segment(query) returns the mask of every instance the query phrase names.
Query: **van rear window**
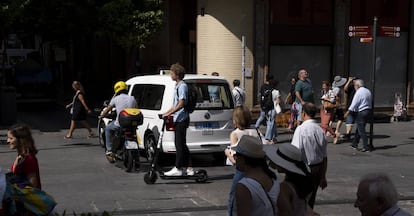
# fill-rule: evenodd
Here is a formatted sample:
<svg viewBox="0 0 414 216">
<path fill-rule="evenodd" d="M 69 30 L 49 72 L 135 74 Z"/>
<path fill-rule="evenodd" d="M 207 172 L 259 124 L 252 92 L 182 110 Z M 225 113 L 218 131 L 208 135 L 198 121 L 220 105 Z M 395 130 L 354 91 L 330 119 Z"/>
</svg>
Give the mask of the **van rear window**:
<svg viewBox="0 0 414 216">
<path fill-rule="evenodd" d="M 155 110 L 159 110 L 161 109 L 162 101 L 165 89 L 165 85 L 144 84 L 138 84 L 133 86 L 132 93 L 136 100 L 139 108 L 142 109 Z"/>
<path fill-rule="evenodd" d="M 233 100 L 228 83 L 205 83 L 186 81 L 187 85 L 191 85 L 197 89 L 197 99 L 196 110 L 211 109 L 231 109 L 235 106 L 233 104 Z"/>
</svg>

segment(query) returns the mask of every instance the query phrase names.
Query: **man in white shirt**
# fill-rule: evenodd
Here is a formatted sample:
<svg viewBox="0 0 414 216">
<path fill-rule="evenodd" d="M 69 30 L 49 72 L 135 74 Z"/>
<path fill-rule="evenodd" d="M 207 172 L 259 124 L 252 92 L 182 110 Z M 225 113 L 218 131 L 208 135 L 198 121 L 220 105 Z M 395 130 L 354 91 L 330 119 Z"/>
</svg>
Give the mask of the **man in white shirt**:
<svg viewBox="0 0 414 216">
<path fill-rule="evenodd" d="M 234 87 L 232 91 L 233 99 L 234 97 L 235 106 L 243 106 L 245 102 L 245 91 L 241 88 L 240 87 L 240 80 L 236 79 L 232 81 L 234 82 L 233 83 Z"/>
<path fill-rule="evenodd" d="M 354 85 L 356 92 L 352 100 L 352 102 L 344 116 L 350 115 L 354 115 L 357 128 L 354 139 L 351 145 L 351 148 L 358 149 L 358 144 L 360 139 L 362 139 L 363 145 L 362 152 L 370 152 L 374 149 L 368 143 L 368 138 L 366 134 L 366 130 L 365 129 L 367 121 L 371 118 L 372 104 L 372 96 L 370 90 L 364 87 L 364 81 L 360 79 L 354 80 Z"/>
<path fill-rule="evenodd" d="M 301 150 L 302 154 L 303 161 L 309 165 L 311 169 L 311 173 L 313 181 L 313 191 L 310 198 L 308 202 L 309 206 L 313 209 L 318 188 L 320 186 L 323 190 L 327 185 L 326 177 L 327 165 L 327 142 L 323 131 L 319 124 L 314 120 L 315 116 L 318 111 L 317 107 L 311 103 L 305 103 L 302 108 L 302 114 L 303 123 L 297 127 L 294 133 L 291 144 L 295 146 Z"/>
</svg>

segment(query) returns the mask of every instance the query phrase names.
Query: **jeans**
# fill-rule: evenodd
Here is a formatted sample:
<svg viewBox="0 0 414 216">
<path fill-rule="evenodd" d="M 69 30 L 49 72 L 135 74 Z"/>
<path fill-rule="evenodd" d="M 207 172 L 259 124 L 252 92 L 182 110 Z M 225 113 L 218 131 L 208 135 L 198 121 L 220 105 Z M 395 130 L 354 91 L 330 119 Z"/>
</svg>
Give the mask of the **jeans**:
<svg viewBox="0 0 414 216">
<path fill-rule="evenodd" d="M 357 147 L 360 139 L 362 139 L 363 144 L 363 148 L 368 149 L 371 147 L 368 144 L 368 139 L 365 128 L 366 127 L 366 123 L 369 119 L 371 115 L 371 111 L 372 110 L 368 109 L 356 113 L 356 115 L 355 122 L 357 127 L 354 139 L 352 145 L 352 146 Z"/>
<path fill-rule="evenodd" d="M 175 122 L 175 141 L 176 155 L 176 159 L 175 166 L 178 168 L 189 167 L 193 166 L 192 165 L 190 154 L 186 141 L 186 134 L 188 126 L 188 121 L 183 121 L 185 122 Z"/>
<path fill-rule="evenodd" d="M 275 121 L 276 112 L 273 108 L 272 110 L 268 111 L 265 113 L 266 121 L 266 128 L 265 139 L 267 140 L 271 140 L 275 137 L 277 137 L 277 133 Z"/>
<path fill-rule="evenodd" d="M 120 126 L 115 125 L 115 121 L 110 122 L 105 128 L 105 133 L 106 149 L 108 151 L 112 151 L 112 136 L 114 132 L 114 131 L 119 130 Z"/>
<path fill-rule="evenodd" d="M 259 128 L 265 118 L 265 113 L 262 109 L 260 112 L 260 115 L 255 124 L 255 128 Z"/>
<path fill-rule="evenodd" d="M 299 102 L 294 102 L 295 106 L 296 106 L 297 114 L 297 121 L 302 122 L 302 104 Z"/>
<path fill-rule="evenodd" d="M 228 215 L 231 216 L 232 216 L 233 211 L 234 193 L 235 192 L 237 183 L 244 177 L 245 177 L 245 173 L 236 168 L 235 171 L 233 178 L 231 187 L 229 195 L 227 210 L 228 210 Z"/>
</svg>

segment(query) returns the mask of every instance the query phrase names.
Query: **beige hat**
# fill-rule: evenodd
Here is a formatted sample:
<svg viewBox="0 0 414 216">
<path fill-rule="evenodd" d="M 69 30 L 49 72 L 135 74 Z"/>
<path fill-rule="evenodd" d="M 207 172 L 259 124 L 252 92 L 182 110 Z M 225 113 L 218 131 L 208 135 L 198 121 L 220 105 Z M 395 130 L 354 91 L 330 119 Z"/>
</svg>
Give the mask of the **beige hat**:
<svg viewBox="0 0 414 216">
<path fill-rule="evenodd" d="M 254 158 L 263 158 L 265 157 L 265 153 L 263 150 L 263 145 L 261 141 L 258 137 L 255 137 L 247 135 L 243 135 L 237 145 L 237 146 L 231 148 L 236 152 L 249 157 Z"/>
</svg>

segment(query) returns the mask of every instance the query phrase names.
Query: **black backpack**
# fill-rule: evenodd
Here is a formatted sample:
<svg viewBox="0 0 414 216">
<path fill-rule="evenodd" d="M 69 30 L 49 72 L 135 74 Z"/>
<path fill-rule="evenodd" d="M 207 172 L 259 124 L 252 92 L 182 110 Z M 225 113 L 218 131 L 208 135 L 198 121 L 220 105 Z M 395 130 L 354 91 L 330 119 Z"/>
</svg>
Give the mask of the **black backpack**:
<svg viewBox="0 0 414 216">
<path fill-rule="evenodd" d="M 274 102 L 272 96 L 272 94 L 273 88 L 266 84 L 264 84 L 261 89 L 260 94 L 260 101 L 261 109 L 264 111 L 268 111 L 274 108 Z"/>
<path fill-rule="evenodd" d="M 185 109 L 190 113 L 193 113 L 196 107 L 197 101 L 197 90 L 195 86 L 191 84 L 187 84 L 188 90 L 187 100 L 185 105 L 184 108 Z M 178 96 L 178 88 L 177 90 L 177 98 Z"/>
</svg>

